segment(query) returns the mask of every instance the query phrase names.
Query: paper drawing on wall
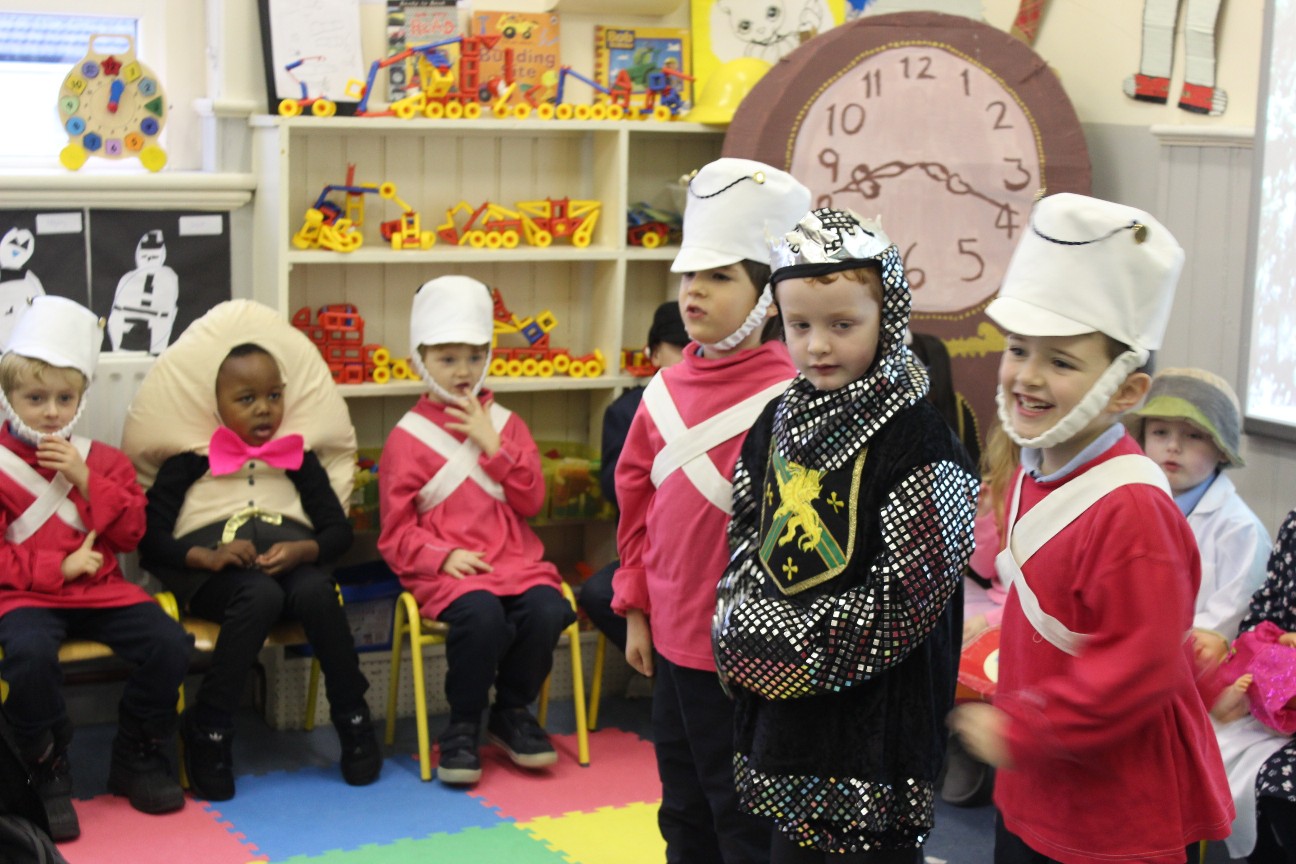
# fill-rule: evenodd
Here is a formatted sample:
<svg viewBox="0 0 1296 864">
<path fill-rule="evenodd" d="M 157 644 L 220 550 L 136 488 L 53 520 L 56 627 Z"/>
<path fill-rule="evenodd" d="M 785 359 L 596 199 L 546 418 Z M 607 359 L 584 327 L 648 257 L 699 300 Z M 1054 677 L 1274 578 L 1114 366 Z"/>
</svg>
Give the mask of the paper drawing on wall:
<svg viewBox="0 0 1296 864">
<path fill-rule="evenodd" d="M 1187 9 L 1184 30 L 1185 53 L 1186 57 L 1183 88 L 1178 103 L 1179 108 L 1190 112 L 1218 116 L 1227 108 L 1227 94 L 1216 85 L 1216 24 L 1222 0 L 1186 0 Z M 1137 100 L 1164 104 L 1168 101 L 1174 49 L 1176 18 L 1185 0 L 1145 0 L 1142 31 L 1142 49 L 1138 73 L 1124 80 L 1123 89 L 1126 95 Z"/>
<path fill-rule="evenodd" d="M 91 310 L 107 320 L 102 350 L 161 353 L 183 333 L 187 326 L 216 305 L 231 298 L 231 266 L 228 213 L 130 210 L 89 210 Z"/>
<path fill-rule="evenodd" d="M 35 250 L 35 236 L 31 230 L 14 226 L 8 230 L 0 241 L 0 347 L 6 345 L 15 323 L 33 297 L 45 294 L 41 280 L 27 267 Z"/>
<path fill-rule="evenodd" d="M 135 250 L 135 268 L 123 275 L 118 282 L 107 324 L 108 337 L 113 351 L 139 347 L 156 356 L 168 345 L 175 320 L 179 296 L 179 282 L 176 272 L 166 265 L 166 245 L 163 231 L 155 229 L 146 232 L 140 239 Z M 147 340 L 141 345 L 122 344 L 128 334 L 135 334 L 134 339 L 147 334 Z"/>
<path fill-rule="evenodd" d="M 722 61 L 741 56 L 758 58 L 773 63 L 789 53 L 801 43 L 801 33 L 814 35 L 836 24 L 824 0 L 716 0 L 712 10 L 712 48 Z M 730 47 L 728 51 L 721 51 L 727 36 Z"/>
</svg>

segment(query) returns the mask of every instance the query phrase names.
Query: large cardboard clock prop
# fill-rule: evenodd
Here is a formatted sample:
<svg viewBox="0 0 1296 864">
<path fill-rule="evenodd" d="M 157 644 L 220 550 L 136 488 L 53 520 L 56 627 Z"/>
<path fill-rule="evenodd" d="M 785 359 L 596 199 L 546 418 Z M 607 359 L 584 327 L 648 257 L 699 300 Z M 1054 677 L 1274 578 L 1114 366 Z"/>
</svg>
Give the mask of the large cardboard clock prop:
<svg viewBox="0 0 1296 864">
<path fill-rule="evenodd" d="M 134 41 L 129 35 L 91 35 L 86 55 L 73 66 L 61 85 L 58 107 L 60 119 L 70 140 L 60 153 L 60 163 L 70 170 L 78 170 L 91 155 L 109 159 L 138 158 L 145 167 L 156 172 L 166 164 L 166 153 L 157 143 L 167 116 L 165 95 L 157 75 L 135 57 Z M 96 44 L 119 43 L 124 40 L 127 44 L 126 50 L 113 53 L 98 52 Z"/>
<path fill-rule="evenodd" d="M 1003 337 L 982 312 L 999 287 L 1006 266 L 1040 191 L 1089 193 L 1091 169 L 1080 123 L 1056 76 L 1030 46 L 991 26 L 965 17 L 928 12 L 907 12 L 859 18 L 810 40 L 773 67 L 750 92 L 736 112 L 724 141 L 724 155 L 756 159 L 786 169 L 812 189 L 815 205 L 845 208 L 869 218 L 877 216 L 904 256 L 914 299 L 913 330 L 939 335 L 949 348 L 960 398 L 971 406 L 981 428 L 992 418 L 995 372 Z"/>
</svg>

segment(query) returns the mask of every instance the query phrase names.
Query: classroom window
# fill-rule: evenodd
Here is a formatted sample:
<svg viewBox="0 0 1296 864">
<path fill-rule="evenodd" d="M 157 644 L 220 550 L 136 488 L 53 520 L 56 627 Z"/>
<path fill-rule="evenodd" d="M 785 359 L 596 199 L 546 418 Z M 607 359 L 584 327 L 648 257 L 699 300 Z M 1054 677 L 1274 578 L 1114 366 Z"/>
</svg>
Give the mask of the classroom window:
<svg viewBox="0 0 1296 864">
<path fill-rule="evenodd" d="M 125 34 L 138 41 L 139 21 L 135 17 L 14 12 L 0 12 L 0 93 L 5 93 L 6 116 L 0 124 L 0 163 L 12 165 L 52 164 L 69 140 L 58 119 L 58 95 L 64 78 L 75 63 L 86 54 L 92 34 L 108 36 L 97 44 L 98 50 L 125 50 L 128 41 L 110 37 Z"/>
</svg>

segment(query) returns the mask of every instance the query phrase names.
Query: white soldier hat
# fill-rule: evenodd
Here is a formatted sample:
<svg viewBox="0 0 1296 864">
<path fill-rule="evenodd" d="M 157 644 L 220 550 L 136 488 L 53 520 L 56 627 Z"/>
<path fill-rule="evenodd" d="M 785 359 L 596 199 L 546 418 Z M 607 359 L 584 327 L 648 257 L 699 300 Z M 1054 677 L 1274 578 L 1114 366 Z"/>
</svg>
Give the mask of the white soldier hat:
<svg viewBox="0 0 1296 864">
<path fill-rule="evenodd" d="M 88 383 L 95 375 L 103 336 L 101 320 L 87 308 L 70 299 L 54 295 L 42 295 L 34 298 L 18 320 L 4 352 L 41 360 L 56 367 L 77 369 L 84 374 Z"/>
<path fill-rule="evenodd" d="M 1184 252 L 1169 230 L 1150 215 L 1135 208 L 1068 192 L 1043 198 L 1033 209 L 1029 226 L 1019 242 L 1006 271 L 998 297 L 987 307 L 986 314 L 1010 333 L 1027 336 L 1072 336 L 1097 331 L 1143 354 L 1160 347 L 1171 310 L 1176 284 L 1184 263 Z"/>
<path fill-rule="evenodd" d="M 757 161 L 725 157 L 709 163 L 696 172 L 688 184 L 688 196 L 683 219 L 683 237 L 680 250 L 671 267 L 673 273 L 686 273 L 727 266 L 746 260 L 769 263 L 772 248 L 810 209 L 811 191 L 786 172 Z"/>
<path fill-rule="evenodd" d="M 420 345 L 462 344 L 475 345 L 491 344 L 493 336 L 493 300 L 490 288 L 477 280 L 463 275 L 449 275 L 430 280 L 419 288 L 413 300 L 410 318 L 410 351 L 416 356 Z"/>
</svg>

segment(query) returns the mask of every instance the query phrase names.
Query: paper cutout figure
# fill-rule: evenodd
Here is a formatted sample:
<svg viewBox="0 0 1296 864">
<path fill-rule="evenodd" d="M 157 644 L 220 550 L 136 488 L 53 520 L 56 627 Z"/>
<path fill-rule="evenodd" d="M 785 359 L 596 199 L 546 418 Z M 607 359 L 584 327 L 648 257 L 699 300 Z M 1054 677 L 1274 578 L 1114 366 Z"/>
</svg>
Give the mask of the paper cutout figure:
<svg viewBox="0 0 1296 864">
<path fill-rule="evenodd" d="M 32 299 L 46 293 L 40 279 L 27 268 L 35 248 L 35 238 L 33 232 L 25 228 L 14 227 L 6 232 L 0 242 L 0 351 L 6 345 L 14 325 Z"/>
<path fill-rule="evenodd" d="M 800 45 L 802 32 L 817 33 L 833 25 L 831 18 L 827 16 L 821 4 L 810 0 L 717 0 L 717 7 L 723 12 L 734 37 L 746 44 L 742 56 L 753 57 L 773 63 Z"/>
<path fill-rule="evenodd" d="M 1182 110 L 1219 117 L 1227 107 L 1227 94 L 1216 85 L 1216 46 L 1215 29 L 1222 0 L 1188 0 L 1185 27 L 1185 49 L 1186 57 L 1183 89 L 1178 104 Z M 1126 95 L 1137 100 L 1165 104 L 1168 100 L 1173 58 L 1176 20 L 1182 0 L 1145 0 L 1143 19 L 1141 60 L 1138 73 L 1125 79 L 1123 89 Z"/>
<path fill-rule="evenodd" d="M 165 266 L 166 254 L 165 239 L 162 230 L 150 230 L 141 237 L 135 252 L 136 269 L 127 272 L 118 282 L 107 327 L 111 350 L 123 350 L 123 340 L 129 332 L 141 329 L 148 331 L 148 352 L 154 355 L 160 354 L 168 345 L 178 306 L 178 277 L 174 270 Z M 134 347 L 128 344 L 125 349 Z"/>
</svg>

